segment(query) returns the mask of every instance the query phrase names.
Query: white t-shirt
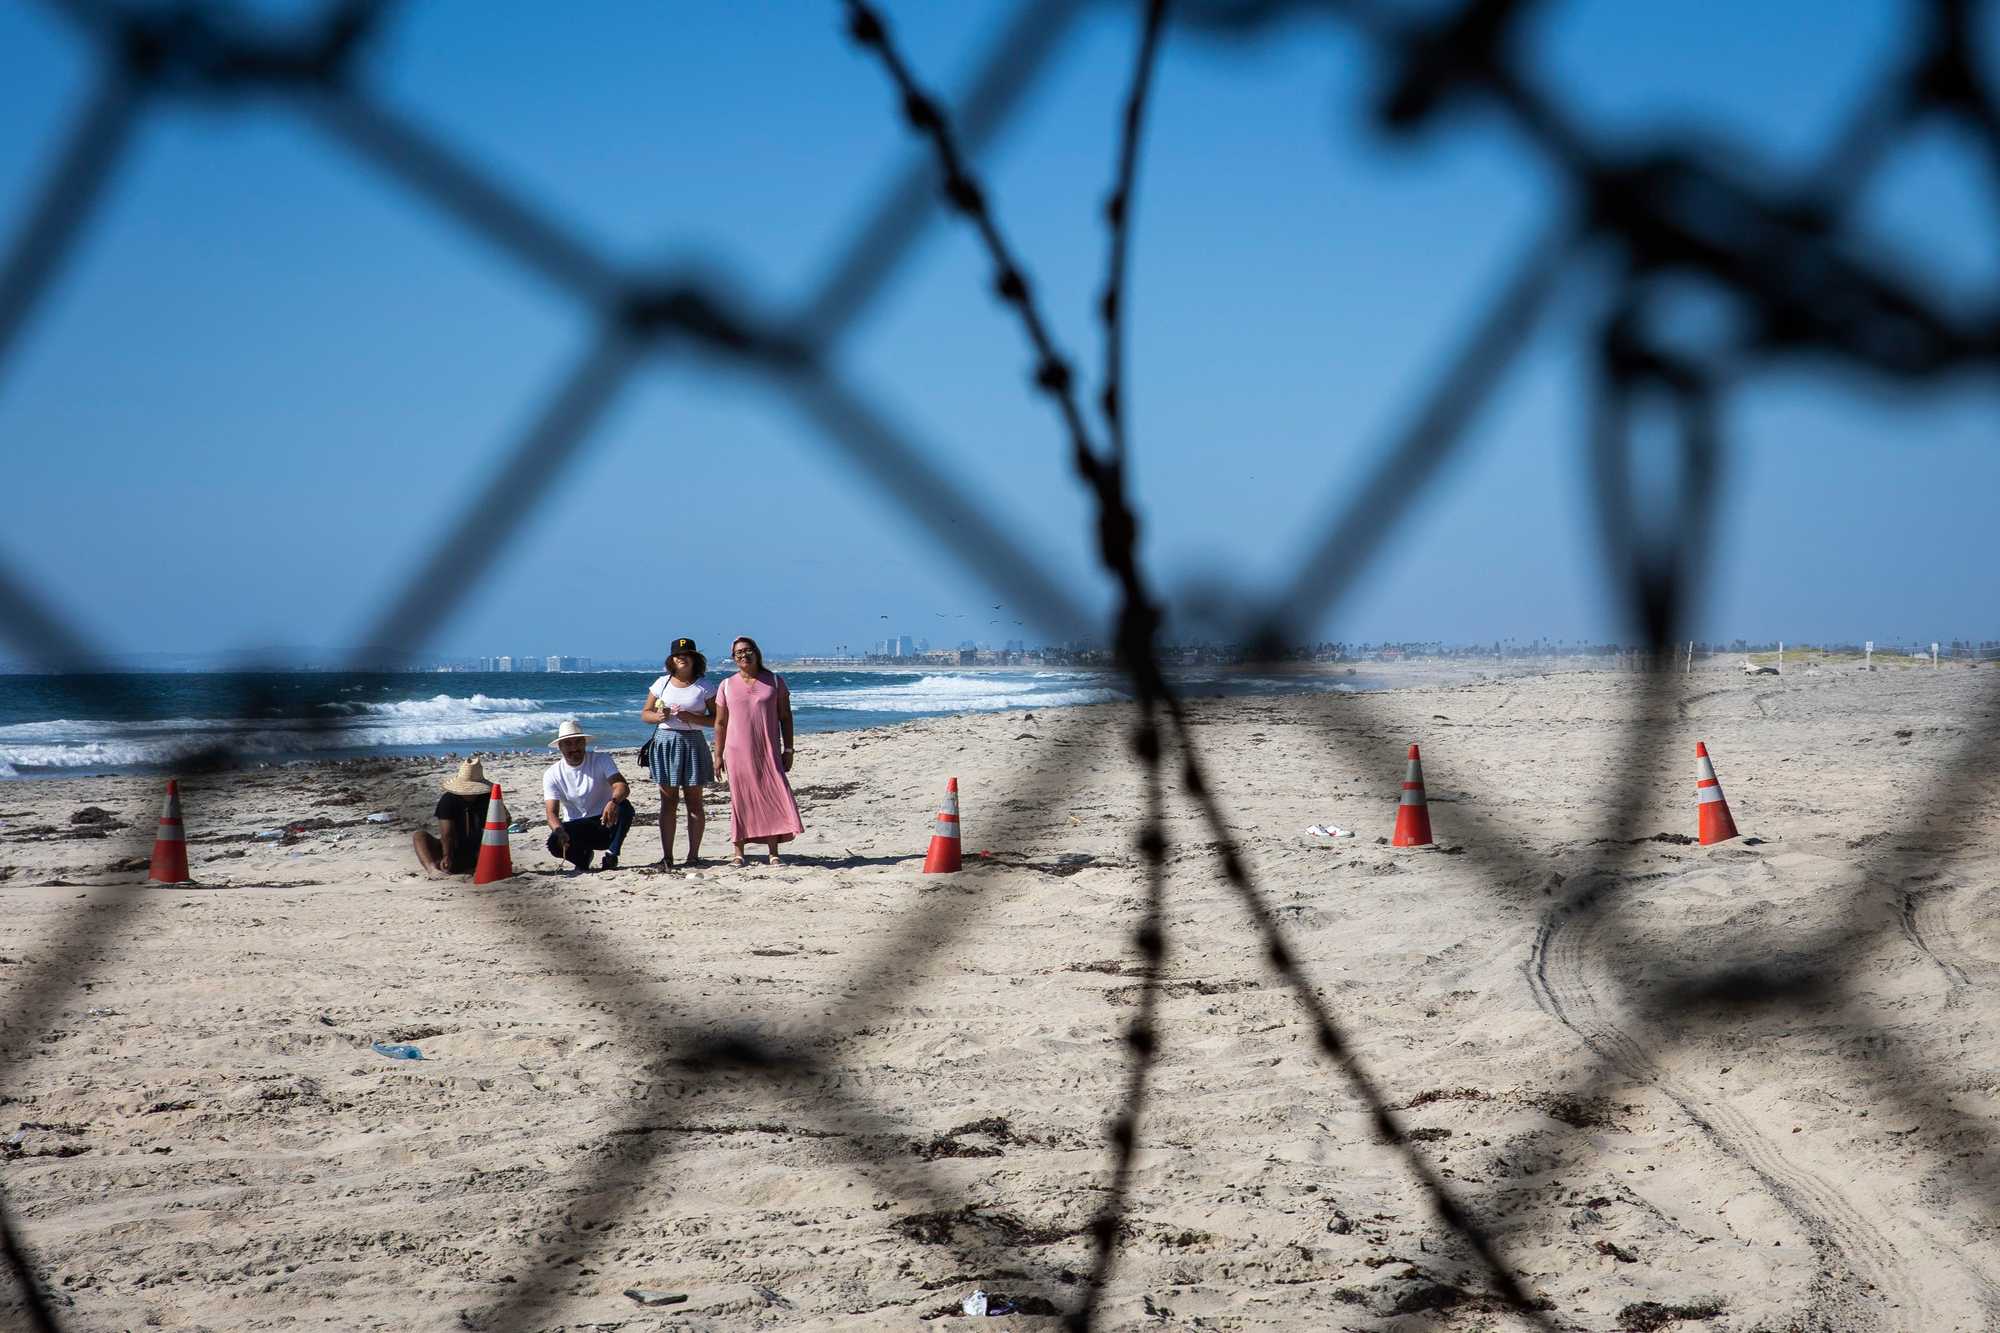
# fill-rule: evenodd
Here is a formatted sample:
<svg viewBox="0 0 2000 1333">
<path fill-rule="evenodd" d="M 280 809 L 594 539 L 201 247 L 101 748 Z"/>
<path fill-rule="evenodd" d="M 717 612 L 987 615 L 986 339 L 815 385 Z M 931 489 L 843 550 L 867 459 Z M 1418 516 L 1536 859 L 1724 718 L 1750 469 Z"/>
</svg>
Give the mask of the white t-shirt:
<svg viewBox="0 0 2000 1333">
<path fill-rule="evenodd" d="M 661 706 L 676 705 L 685 710 L 699 713 L 708 711 L 708 704 L 715 694 L 715 690 L 704 678 L 687 685 L 681 685 L 674 682 L 670 676 L 662 675 L 649 688 L 649 694 L 658 700 Z M 666 720 L 659 724 L 659 730 L 695 731 L 699 729 L 698 725 L 670 715 Z"/>
<path fill-rule="evenodd" d="M 544 774 L 543 798 L 560 802 L 561 817 L 564 821 L 601 816 L 611 799 L 610 780 L 619 774 L 615 760 L 606 752 L 587 751 L 581 764 L 574 766 L 559 757 Z"/>
</svg>

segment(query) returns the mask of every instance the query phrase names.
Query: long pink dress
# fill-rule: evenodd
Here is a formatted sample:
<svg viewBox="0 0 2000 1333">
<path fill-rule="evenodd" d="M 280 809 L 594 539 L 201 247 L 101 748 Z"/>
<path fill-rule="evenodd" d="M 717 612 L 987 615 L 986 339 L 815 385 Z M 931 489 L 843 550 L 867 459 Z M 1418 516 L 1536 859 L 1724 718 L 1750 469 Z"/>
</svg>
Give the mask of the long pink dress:
<svg viewBox="0 0 2000 1333">
<path fill-rule="evenodd" d="M 728 713 L 723 757 L 730 794 L 732 843 L 779 842 L 792 840 L 804 830 L 800 814 L 780 758 L 782 738 L 779 722 L 779 701 L 789 695 L 783 678 L 767 671 L 749 680 L 739 674 L 726 678 L 719 687 Z"/>
</svg>

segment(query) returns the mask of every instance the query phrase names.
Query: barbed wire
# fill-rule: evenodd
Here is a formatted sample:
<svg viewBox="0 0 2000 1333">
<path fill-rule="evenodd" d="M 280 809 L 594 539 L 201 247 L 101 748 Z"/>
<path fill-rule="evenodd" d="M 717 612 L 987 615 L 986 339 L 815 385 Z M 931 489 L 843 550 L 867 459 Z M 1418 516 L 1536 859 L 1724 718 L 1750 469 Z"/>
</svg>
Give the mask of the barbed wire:
<svg viewBox="0 0 2000 1333">
<path fill-rule="evenodd" d="M 851 35 L 882 63 L 931 159 L 903 172 L 797 308 L 774 316 L 728 295 L 708 276 L 630 274 L 502 182 L 368 94 L 357 69 L 395 7 L 389 0 L 337 0 L 295 28 L 264 27 L 221 7 L 44 0 L 98 52 L 98 82 L 0 266 L 0 371 L 73 253 L 141 118 L 166 98 L 275 93 L 327 136 L 594 315 L 600 331 L 462 513 L 357 641 L 357 651 L 421 644 L 446 579 L 462 595 L 467 544 L 518 532 L 542 489 L 519 480 L 576 464 L 608 405 L 651 354 L 686 350 L 751 374 L 790 404 L 834 450 L 926 526 L 944 551 L 1047 623 L 1075 633 L 1089 621 L 1064 581 L 1047 574 L 884 410 L 831 371 L 827 353 L 882 291 L 942 202 L 977 231 L 994 266 L 994 294 L 1021 321 L 1034 356 L 1032 385 L 1054 404 L 1079 477 L 1095 501 L 1098 556 L 1121 597 L 1113 638 L 1135 693 L 1129 743 L 1139 766 L 1143 889 L 1134 939 L 1143 977 L 1122 1104 L 1110 1115 L 1111 1187 L 1088 1226 L 1094 1266 L 1067 1323 L 1092 1328 L 1115 1265 L 1159 1034 L 1159 984 L 1167 957 L 1165 787 L 1168 750 L 1265 955 L 1311 1017 L 1319 1050 L 1341 1070 L 1446 1227 L 1471 1249 L 1497 1298 L 1535 1324 L 1559 1326 L 1504 1262 L 1508 1226 L 1469 1213 L 1418 1150 L 1321 1000 L 1248 871 L 1155 650 L 1161 610 L 1145 576 L 1126 485 L 1125 277 L 1146 106 L 1169 7 L 1146 0 L 1105 214 L 1110 242 L 1098 313 L 1103 324 L 1102 449 L 1092 439 L 1074 379 L 972 165 L 976 153 L 1023 103 L 1087 6 L 1079 0 L 1024 4 L 951 111 L 924 90 L 869 0 L 843 0 Z M 1586 451 L 1601 544 L 1635 628 L 1657 655 L 1681 639 L 1702 571 L 1695 565 L 1727 456 L 1721 396 L 1767 365 L 1807 358 L 1838 371 L 1918 385 L 1994 368 L 2000 299 L 1965 315 L 1940 309 L 1842 232 L 1858 196 L 1900 136 L 1934 115 L 1967 129 L 2000 177 L 2000 107 L 1975 55 L 1976 0 L 1911 0 L 1924 19 L 1910 53 L 1865 95 L 1819 165 L 1796 180 L 1747 172 L 1729 150 L 1683 136 L 1633 143 L 1597 135 L 1527 71 L 1521 52 L 1527 0 L 1472 0 L 1426 15 L 1348 0 L 1175 0 L 1171 29 L 1217 41 L 1266 34 L 1298 15 L 1320 15 L 1358 30 L 1388 71 L 1372 115 L 1383 132 L 1411 141 L 1468 101 L 1493 107 L 1564 183 L 1551 217 L 1363 485 L 1345 490 L 1284 590 L 1244 617 L 1245 636 L 1268 647 L 1330 617 L 1426 483 L 1438 476 L 1569 277 L 1587 262 L 1609 263 L 1609 299 L 1596 331 Z M 1566 957 L 1603 951 L 1648 772 L 1658 770 L 1677 708 L 1672 675 L 1656 672 L 1639 690 L 1590 864 L 1573 891 L 1546 911 L 1524 971 L 1537 1000 L 1599 1057 L 1592 1084 L 1632 1076 L 1659 1086 L 1723 1150 L 1748 1159 L 1754 1132 L 1683 1096 L 1641 1043 L 1552 979 Z M 662 1106 L 698 1099 L 705 1074 L 753 1073 L 773 1091 L 809 1079 L 827 1120 L 866 1126 L 840 1148 L 902 1199 L 939 1203 L 938 1184 L 868 1147 L 904 1132 L 898 1120 L 822 1079 L 852 1019 L 896 992 L 878 966 L 824 1024 L 777 1037 L 705 1014 L 634 1028 L 658 1080 L 613 1134 L 644 1140 L 647 1167 L 671 1151 L 670 1136 L 648 1132 Z M 1719 1016 L 1834 1003 L 1856 1029 L 1879 1033 L 1842 970 L 1808 977 L 1752 961 L 1651 990 L 1612 970 L 1651 1042 L 1669 1045 Z M 125 885 L 93 898 L 79 924 L 15 990 L 0 1049 L 2 1080 L 142 894 Z M 22 654 L 49 671 L 78 673 L 103 657 L 17 575 L 0 567 L 0 628 Z M 1813 1301 L 1863 1298 L 1828 1257 L 1843 1244 L 1882 1274 L 1881 1247 L 1820 1190 L 1773 1178 L 1772 1192 L 1812 1235 L 1824 1271 Z M 1658 410 L 1675 430 L 1682 483 L 1669 523 L 1642 523 L 1629 468 L 1637 421 Z M 1876 855 L 1856 872 L 1841 924 L 1811 943 L 1839 957 L 1896 927 L 1878 887 L 1908 873 L 1911 852 Z M 1689 349 L 1670 337 L 1659 312 L 1670 280 L 1696 280 L 1734 303 L 1737 330 L 1718 345 Z M 1885 1045 L 1900 1074 L 1890 1094 L 1922 1121 L 1981 1136 L 1920 1064 Z M 992 902 L 987 895 L 950 913 L 920 913 L 887 943 L 906 962 L 931 957 Z M 35 1328 L 58 1327 L 12 1215 L 0 1198 L 0 1249 Z M 560 1262 L 551 1255 L 481 1318 L 507 1328 L 553 1305 Z M 1489 817 L 1460 808 L 1496 897 L 1529 870 Z M 1997 736 L 1992 709 L 1932 781 L 1941 793 L 1965 781 Z M 543 939 L 587 975 L 614 975 L 613 961 L 576 937 Z M 611 1194 L 628 1164 L 585 1165 L 588 1183 Z M 559 925 L 559 905 L 510 900 L 510 907 Z M 1355 734 L 1323 724 L 1331 751 L 1353 753 Z M 220 746 L 187 764 L 196 773 L 233 762 Z M 234 706 L 246 718 L 269 701 L 252 688 Z M 2000 1182 L 1978 1181 L 1985 1202 L 2000 1205 Z M 1045 1264 L 1026 1269 L 1054 1291 Z"/>
</svg>

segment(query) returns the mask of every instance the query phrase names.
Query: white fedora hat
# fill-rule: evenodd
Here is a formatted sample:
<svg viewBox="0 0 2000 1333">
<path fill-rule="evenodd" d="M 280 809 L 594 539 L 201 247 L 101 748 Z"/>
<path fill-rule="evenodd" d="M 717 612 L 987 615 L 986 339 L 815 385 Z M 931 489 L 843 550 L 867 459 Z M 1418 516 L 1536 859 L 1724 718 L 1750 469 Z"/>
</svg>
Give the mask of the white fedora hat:
<svg viewBox="0 0 2000 1333">
<path fill-rule="evenodd" d="M 585 733 L 579 721 L 573 718 L 565 720 L 560 724 L 556 739 L 550 742 L 550 748 L 559 748 L 561 742 L 570 739 L 580 739 L 587 743 L 595 739 L 592 735 Z"/>
</svg>

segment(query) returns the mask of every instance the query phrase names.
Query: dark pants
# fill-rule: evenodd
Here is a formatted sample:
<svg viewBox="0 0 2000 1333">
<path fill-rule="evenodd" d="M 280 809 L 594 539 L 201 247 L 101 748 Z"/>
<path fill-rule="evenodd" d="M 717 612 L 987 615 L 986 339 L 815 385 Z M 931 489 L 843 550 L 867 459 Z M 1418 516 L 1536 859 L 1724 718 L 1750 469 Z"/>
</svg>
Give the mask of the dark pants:
<svg viewBox="0 0 2000 1333">
<path fill-rule="evenodd" d="M 558 835 L 552 831 L 546 842 L 551 855 L 567 860 L 580 869 L 588 869 L 593 852 L 603 849 L 609 857 L 617 857 L 634 818 L 634 808 L 629 800 L 613 802 L 617 823 L 607 828 L 598 816 L 564 821 L 562 828 L 568 838 L 566 850 Z"/>
</svg>

